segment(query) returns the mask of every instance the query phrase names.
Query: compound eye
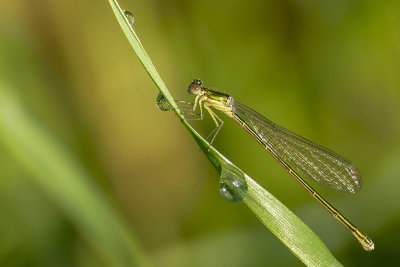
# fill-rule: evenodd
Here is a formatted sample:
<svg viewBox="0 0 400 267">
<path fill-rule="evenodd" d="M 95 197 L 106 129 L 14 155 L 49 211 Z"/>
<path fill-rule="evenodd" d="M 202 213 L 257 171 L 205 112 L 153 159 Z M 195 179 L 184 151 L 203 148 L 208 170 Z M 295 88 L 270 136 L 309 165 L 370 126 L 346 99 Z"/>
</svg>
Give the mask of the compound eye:
<svg viewBox="0 0 400 267">
<path fill-rule="evenodd" d="M 195 83 L 200 86 L 202 85 L 202 81 L 199 79 L 194 79 L 192 83 Z"/>
<path fill-rule="evenodd" d="M 200 91 L 202 83 L 202 81 L 198 79 L 194 79 L 191 84 L 190 84 L 188 88 L 188 92 L 191 94 L 198 94 Z"/>
</svg>

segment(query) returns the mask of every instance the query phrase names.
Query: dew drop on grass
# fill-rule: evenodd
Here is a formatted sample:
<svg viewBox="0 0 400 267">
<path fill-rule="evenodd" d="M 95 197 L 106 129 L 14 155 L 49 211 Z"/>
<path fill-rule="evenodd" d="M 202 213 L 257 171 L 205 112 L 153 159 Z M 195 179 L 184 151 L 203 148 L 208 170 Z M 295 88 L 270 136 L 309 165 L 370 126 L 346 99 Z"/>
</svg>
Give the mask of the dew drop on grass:
<svg viewBox="0 0 400 267">
<path fill-rule="evenodd" d="M 164 96 L 160 91 L 159 94 L 157 96 L 156 100 L 156 104 L 159 109 L 163 111 L 166 111 L 171 110 L 171 107 L 167 100 L 166 100 Z"/>
<path fill-rule="evenodd" d="M 223 197 L 227 200 L 231 202 L 237 202 L 242 200 L 245 196 L 247 192 L 247 184 L 243 173 L 241 172 L 235 167 L 231 165 L 224 164 L 222 168 L 220 180 L 220 192 Z"/>
<path fill-rule="evenodd" d="M 128 21 L 131 26 L 133 27 L 134 21 L 134 17 L 132 13 L 130 11 L 124 10 L 124 14 Z"/>
</svg>

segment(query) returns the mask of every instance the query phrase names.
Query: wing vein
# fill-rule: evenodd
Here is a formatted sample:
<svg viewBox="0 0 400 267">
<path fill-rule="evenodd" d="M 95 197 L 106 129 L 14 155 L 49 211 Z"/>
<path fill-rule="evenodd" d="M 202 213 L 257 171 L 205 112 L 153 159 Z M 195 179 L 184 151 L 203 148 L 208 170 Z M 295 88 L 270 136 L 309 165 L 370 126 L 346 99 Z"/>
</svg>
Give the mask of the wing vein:
<svg viewBox="0 0 400 267">
<path fill-rule="evenodd" d="M 237 115 L 255 132 L 257 136 L 268 149 L 274 152 L 278 158 L 288 164 L 292 169 L 308 179 L 315 182 L 320 185 L 340 192 L 355 193 L 361 189 L 362 182 L 360 173 L 355 165 L 347 159 L 340 155 L 307 139 L 296 134 L 274 123 L 260 114 L 246 106 L 235 101 L 232 101 L 232 111 Z"/>
</svg>

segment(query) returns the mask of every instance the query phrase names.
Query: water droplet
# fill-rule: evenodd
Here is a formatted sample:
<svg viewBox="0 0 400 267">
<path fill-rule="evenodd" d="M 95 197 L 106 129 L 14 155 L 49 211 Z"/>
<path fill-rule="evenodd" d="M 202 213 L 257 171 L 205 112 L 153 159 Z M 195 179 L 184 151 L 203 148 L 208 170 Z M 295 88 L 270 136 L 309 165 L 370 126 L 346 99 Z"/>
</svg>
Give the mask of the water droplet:
<svg viewBox="0 0 400 267">
<path fill-rule="evenodd" d="M 164 96 L 160 91 L 159 94 L 157 96 L 156 100 L 156 104 L 159 109 L 163 111 L 166 111 L 171 110 L 171 106 L 170 105 Z"/>
<path fill-rule="evenodd" d="M 124 10 L 124 14 L 128 21 L 131 26 L 133 27 L 134 21 L 134 17 L 132 13 L 130 11 Z"/>
<path fill-rule="evenodd" d="M 227 200 L 231 202 L 237 202 L 242 200 L 245 196 L 247 192 L 247 184 L 243 172 L 239 171 L 237 167 L 233 165 L 228 165 L 224 164 L 222 168 L 220 180 L 220 192 L 223 197 Z"/>
</svg>

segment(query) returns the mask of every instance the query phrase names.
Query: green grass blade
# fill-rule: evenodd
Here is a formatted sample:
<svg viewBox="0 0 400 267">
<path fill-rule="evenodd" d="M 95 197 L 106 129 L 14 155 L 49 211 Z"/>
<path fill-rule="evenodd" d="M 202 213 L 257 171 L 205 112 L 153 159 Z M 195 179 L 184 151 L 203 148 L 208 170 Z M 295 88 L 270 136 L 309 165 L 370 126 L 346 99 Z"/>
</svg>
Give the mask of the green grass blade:
<svg viewBox="0 0 400 267">
<path fill-rule="evenodd" d="M 226 178 L 226 181 L 232 181 L 239 185 L 231 188 L 257 216 L 262 222 L 267 227 L 303 262 L 310 266 L 340 266 L 340 264 L 333 256 L 320 239 L 294 214 L 273 196 L 260 186 L 252 179 L 214 148 L 189 125 L 177 109 L 174 109 L 175 113 L 198 144 L 203 152 L 221 176 Z M 123 31 L 142 64 L 160 91 L 172 107 L 177 107 L 172 97 L 143 47 L 132 27 L 124 16 L 124 12 L 115 0 L 108 0 Z"/>
<path fill-rule="evenodd" d="M 244 201 L 247 205 L 270 231 L 275 235 L 302 261 L 309 266 L 342 266 L 333 256 L 325 245 L 307 225 L 303 222 L 276 198 L 249 177 L 246 177 L 248 188 L 248 194 Z"/>
<path fill-rule="evenodd" d="M 87 241 L 100 258 L 109 266 L 147 266 L 147 262 L 127 227 L 118 213 L 113 208 L 103 192 L 91 180 L 80 164 L 55 140 L 35 121 L 23 107 L 20 101 L 10 88 L 0 85 L 0 145 L 5 146 L 13 157 L 28 173 L 27 178 L 31 178 L 33 182 L 49 196 L 52 201 L 56 203 L 67 217 Z"/>
</svg>

